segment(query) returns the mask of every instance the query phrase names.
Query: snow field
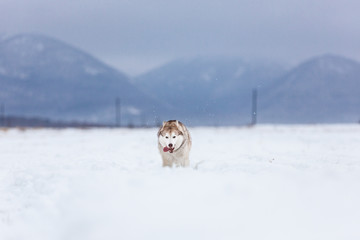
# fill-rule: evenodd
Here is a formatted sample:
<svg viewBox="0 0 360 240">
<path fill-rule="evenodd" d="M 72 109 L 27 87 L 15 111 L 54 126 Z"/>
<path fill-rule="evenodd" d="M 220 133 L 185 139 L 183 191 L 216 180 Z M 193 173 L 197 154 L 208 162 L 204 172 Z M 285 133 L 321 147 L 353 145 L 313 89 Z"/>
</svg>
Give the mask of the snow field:
<svg viewBox="0 0 360 240">
<path fill-rule="evenodd" d="M 360 239 L 360 125 L 278 126 L 264 125 L 253 128 L 190 128 L 193 139 L 191 159 L 193 167 L 200 162 L 198 169 L 176 169 L 162 168 L 156 140 L 157 129 L 132 129 L 52 130 L 46 129 L 21 131 L 17 130 L 0 131 L 0 239 L 68 239 L 242 239 Z"/>
</svg>

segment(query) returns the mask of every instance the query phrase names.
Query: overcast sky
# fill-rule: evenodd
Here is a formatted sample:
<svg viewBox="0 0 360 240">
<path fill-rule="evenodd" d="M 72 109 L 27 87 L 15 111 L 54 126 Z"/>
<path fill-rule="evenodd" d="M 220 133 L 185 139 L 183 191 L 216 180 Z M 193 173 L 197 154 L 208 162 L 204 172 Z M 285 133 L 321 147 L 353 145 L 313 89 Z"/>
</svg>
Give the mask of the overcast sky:
<svg viewBox="0 0 360 240">
<path fill-rule="evenodd" d="M 203 55 L 224 55 L 239 56 L 245 59 L 263 59 L 294 64 L 313 56 L 326 53 L 340 54 L 360 61 L 360 0 L 354 0 L 198 0 L 50 0 L 0 0 L 0 34 L 13 34 L 27 32 L 45 34 L 59 39 L 84 50 L 103 61 L 132 76 L 176 58 Z"/>
</svg>

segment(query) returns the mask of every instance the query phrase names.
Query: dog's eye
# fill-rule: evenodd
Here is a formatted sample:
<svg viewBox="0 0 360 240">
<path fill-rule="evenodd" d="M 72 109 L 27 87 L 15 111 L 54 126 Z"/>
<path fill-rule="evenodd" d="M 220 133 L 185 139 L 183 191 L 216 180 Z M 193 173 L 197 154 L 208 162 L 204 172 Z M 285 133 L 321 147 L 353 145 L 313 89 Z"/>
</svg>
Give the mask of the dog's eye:
<svg viewBox="0 0 360 240">
<path fill-rule="evenodd" d="M 173 138 L 176 138 L 176 136 L 173 136 Z"/>
<path fill-rule="evenodd" d="M 165 138 L 168 139 L 170 137 L 166 136 Z"/>
</svg>

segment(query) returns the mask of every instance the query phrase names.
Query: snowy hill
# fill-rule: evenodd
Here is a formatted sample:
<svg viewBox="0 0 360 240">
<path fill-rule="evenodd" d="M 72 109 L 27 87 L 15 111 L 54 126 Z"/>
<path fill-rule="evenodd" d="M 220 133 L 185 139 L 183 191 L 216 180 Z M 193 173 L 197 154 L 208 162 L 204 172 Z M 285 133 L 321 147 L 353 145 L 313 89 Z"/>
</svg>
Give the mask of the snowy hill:
<svg viewBox="0 0 360 240">
<path fill-rule="evenodd" d="M 134 84 L 145 91 L 163 102 L 173 106 L 176 110 L 176 114 L 180 117 L 186 117 L 192 123 L 196 123 L 201 121 L 202 124 L 231 124 L 248 123 L 250 120 L 251 90 L 255 87 L 263 87 L 271 84 L 273 80 L 284 73 L 284 68 L 274 64 L 255 63 L 248 63 L 238 58 L 220 57 L 200 57 L 196 58 L 184 59 L 174 61 L 140 76 L 133 80 Z"/>
<path fill-rule="evenodd" d="M 250 122 L 251 114 L 251 89 L 257 87 L 259 92 L 258 96 L 258 121 L 264 123 L 268 122 L 279 123 L 321 123 L 344 122 L 357 122 L 360 118 L 360 64 L 355 61 L 334 55 L 325 55 L 308 60 L 287 72 L 281 67 L 271 64 L 248 63 L 236 58 L 198 58 L 175 61 L 141 76 L 134 80 L 134 84 L 145 91 L 170 105 L 175 106 L 176 112 L 180 117 L 189 119 L 189 122 L 197 124 L 196 119 L 203 124 L 244 124 Z"/>
<path fill-rule="evenodd" d="M 53 119 L 70 120 L 82 120 L 100 122 L 114 122 L 114 104 L 116 97 L 120 97 L 122 102 L 122 113 L 124 118 L 133 118 L 144 115 L 148 117 L 154 117 L 159 104 L 151 98 L 140 91 L 130 83 L 128 77 L 122 73 L 108 66 L 86 53 L 62 42 L 45 36 L 30 34 L 23 34 L 3 39 L 0 43 L 0 103 L 4 103 L 8 114 L 48 117 Z"/>
<path fill-rule="evenodd" d="M 260 108 L 259 117 L 262 122 L 294 122 L 298 123 L 341 122 L 357 122 L 360 118 L 360 65 L 358 62 L 342 57 L 331 55 L 326 55 L 314 58 L 301 64 L 297 67 L 293 69 L 277 81 L 271 87 L 261 90 L 260 99 Z"/>
<path fill-rule="evenodd" d="M 0 37 L 0 103 L 5 105 L 6 113 L 10 115 L 22 115 L 26 117 L 38 117 L 56 120 L 72 120 L 103 123 L 113 123 L 115 118 L 115 98 L 120 97 L 123 124 L 131 120 L 138 124 L 146 122 L 153 124 L 155 119 L 181 119 L 189 125 L 234 125 L 250 123 L 251 117 L 251 90 L 256 86 L 259 92 L 258 122 L 291 123 L 355 122 L 360 120 L 360 64 L 355 61 L 338 56 L 326 55 L 311 59 L 287 72 L 279 65 L 267 63 L 249 63 L 238 58 L 220 57 L 204 57 L 176 60 L 131 80 L 124 74 L 108 66 L 86 53 L 63 42 L 44 36 L 32 34 L 23 34 L 11 37 L 7 36 Z"/>
</svg>

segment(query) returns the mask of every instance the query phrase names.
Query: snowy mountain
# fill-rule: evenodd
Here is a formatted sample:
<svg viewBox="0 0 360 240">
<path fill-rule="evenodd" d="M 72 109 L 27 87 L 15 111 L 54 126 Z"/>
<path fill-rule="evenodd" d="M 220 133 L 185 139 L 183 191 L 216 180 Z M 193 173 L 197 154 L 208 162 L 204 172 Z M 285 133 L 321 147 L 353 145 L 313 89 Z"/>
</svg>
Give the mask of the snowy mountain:
<svg viewBox="0 0 360 240">
<path fill-rule="evenodd" d="M 343 57 L 331 55 L 325 55 L 308 60 L 287 73 L 277 81 L 270 87 L 260 90 L 259 105 L 260 105 L 259 118 L 261 122 L 306 123 L 357 122 L 360 118 L 360 63 Z"/>
<path fill-rule="evenodd" d="M 156 98 L 172 106 L 176 109 L 174 116 L 188 119 L 192 124 L 217 124 L 221 125 L 250 123 L 251 117 L 251 90 L 256 87 L 258 91 L 258 121 L 264 123 L 268 122 L 277 123 L 318 123 L 357 122 L 360 118 L 360 64 L 355 61 L 343 57 L 331 55 L 324 55 L 309 60 L 286 72 L 283 67 L 273 64 L 249 63 L 237 58 L 198 58 L 183 60 L 177 60 L 134 79 L 134 84 Z"/>
<path fill-rule="evenodd" d="M 252 88 L 257 87 L 261 88 L 270 84 L 278 77 L 285 72 L 283 67 L 274 64 L 254 63 L 248 63 L 239 58 L 219 57 L 199 57 L 196 58 L 176 60 L 149 72 L 134 79 L 133 83 L 139 88 L 156 98 L 160 101 L 174 107 L 173 114 L 174 118 L 185 118 L 190 122 L 194 124 L 232 124 L 247 123 L 250 121 L 251 109 L 251 94 Z"/>
<path fill-rule="evenodd" d="M 108 66 L 86 53 L 62 42 L 45 36 L 30 34 L 23 34 L 3 39 L 0 43 L 0 102 L 5 105 L 7 114 L 48 117 L 54 119 L 67 120 L 83 120 L 97 122 L 114 122 L 115 114 L 115 99 L 120 96 L 123 118 L 133 118 L 146 116 L 150 118 L 156 115 L 159 103 L 139 90 L 129 82 L 129 78 L 122 73 Z"/>
<path fill-rule="evenodd" d="M 249 63 L 238 58 L 216 57 L 202 57 L 177 60 L 130 80 L 126 75 L 110 67 L 84 52 L 57 40 L 44 36 L 32 34 L 23 34 L 15 36 L 4 36 L 0 38 L 0 104 L 5 106 L 6 114 L 28 117 L 50 118 L 54 120 L 73 120 L 100 123 L 114 123 L 115 115 L 115 98 L 121 97 L 121 110 L 123 123 L 127 124 L 130 120 L 140 124 L 146 122 L 154 124 L 154 120 L 180 119 L 190 125 L 214 125 L 245 124 L 251 121 L 251 90 L 256 87 L 259 91 L 258 116 L 259 122 L 292 123 L 357 122 L 360 118 L 360 64 L 356 61 L 333 55 L 326 55 L 310 59 L 287 72 L 279 65 L 267 63 Z"/>
</svg>

